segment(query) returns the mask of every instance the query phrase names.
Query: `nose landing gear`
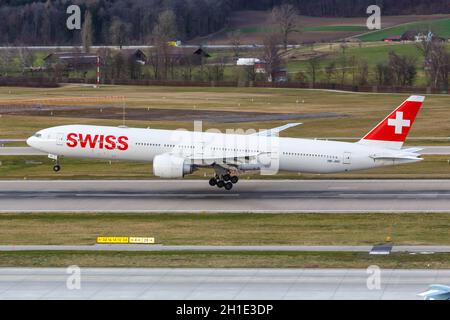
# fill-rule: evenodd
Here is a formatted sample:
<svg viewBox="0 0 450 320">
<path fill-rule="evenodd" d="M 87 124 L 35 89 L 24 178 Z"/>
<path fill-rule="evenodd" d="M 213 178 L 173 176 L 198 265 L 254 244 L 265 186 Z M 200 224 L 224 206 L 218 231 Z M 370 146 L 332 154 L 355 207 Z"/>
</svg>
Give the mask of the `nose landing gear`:
<svg viewBox="0 0 450 320">
<path fill-rule="evenodd" d="M 54 172 L 59 172 L 61 169 L 61 167 L 59 163 L 59 157 L 57 155 L 49 154 L 48 157 L 53 160 L 54 160 L 54 164 L 53 169 Z"/>
</svg>

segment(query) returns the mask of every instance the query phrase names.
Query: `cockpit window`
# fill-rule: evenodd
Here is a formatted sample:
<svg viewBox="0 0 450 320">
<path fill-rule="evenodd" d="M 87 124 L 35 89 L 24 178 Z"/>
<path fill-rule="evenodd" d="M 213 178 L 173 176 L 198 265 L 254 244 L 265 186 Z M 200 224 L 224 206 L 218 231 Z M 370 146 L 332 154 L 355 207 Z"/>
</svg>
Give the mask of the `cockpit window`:
<svg viewBox="0 0 450 320">
<path fill-rule="evenodd" d="M 40 138 L 42 135 L 41 133 L 36 133 L 35 132 L 34 137 Z"/>
</svg>

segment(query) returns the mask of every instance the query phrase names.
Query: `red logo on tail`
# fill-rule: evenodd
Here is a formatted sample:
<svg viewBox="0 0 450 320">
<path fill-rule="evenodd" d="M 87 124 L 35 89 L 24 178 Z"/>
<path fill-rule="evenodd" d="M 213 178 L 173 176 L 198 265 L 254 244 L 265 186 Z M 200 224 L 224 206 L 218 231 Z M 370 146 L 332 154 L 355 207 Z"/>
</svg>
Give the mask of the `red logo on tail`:
<svg viewBox="0 0 450 320">
<path fill-rule="evenodd" d="M 418 112 L 424 101 L 424 97 L 420 96 L 411 96 L 390 114 L 365 136 L 363 139 L 368 140 L 377 140 L 388 141 L 403 142 L 406 138 L 412 126 Z"/>
</svg>

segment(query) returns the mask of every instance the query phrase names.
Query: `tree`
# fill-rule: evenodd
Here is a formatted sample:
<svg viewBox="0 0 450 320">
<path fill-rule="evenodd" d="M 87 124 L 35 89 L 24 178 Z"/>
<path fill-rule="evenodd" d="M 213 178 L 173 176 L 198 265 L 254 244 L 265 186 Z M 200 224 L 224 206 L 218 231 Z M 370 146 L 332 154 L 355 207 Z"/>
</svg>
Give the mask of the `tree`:
<svg viewBox="0 0 450 320">
<path fill-rule="evenodd" d="M 176 16 L 172 10 L 165 10 L 159 14 L 157 23 L 153 30 L 153 35 L 160 38 L 163 38 L 166 42 L 175 40 L 177 28 L 176 27 Z"/>
<path fill-rule="evenodd" d="M 376 64 L 375 71 L 375 75 L 378 85 L 384 85 L 389 86 L 393 84 L 393 76 L 392 71 L 387 63 L 384 63 L 380 62 Z"/>
<path fill-rule="evenodd" d="M 366 85 L 368 84 L 369 72 L 369 68 L 367 60 L 362 59 L 360 60 L 359 61 L 357 67 L 357 80 L 359 85 Z"/>
<path fill-rule="evenodd" d="M 282 37 L 283 46 L 285 50 L 287 49 L 288 41 L 289 34 L 296 30 L 297 11 L 295 7 L 289 4 L 283 4 L 273 8 L 272 13 L 272 20 L 278 25 L 279 31 Z"/>
<path fill-rule="evenodd" d="M 409 86 L 413 85 L 417 73 L 416 66 L 416 60 L 414 57 L 405 55 L 398 55 L 393 51 L 389 51 L 389 66 L 392 72 L 395 84 L 402 86 Z"/>
<path fill-rule="evenodd" d="M 90 48 L 92 45 L 93 41 L 93 37 L 92 16 L 90 12 L 91 11 L 86 10 L 84 18 L 84 23 L 83 23 L 81 35 L 82 39 L 82 45 L 85 52 L 88 53 L 90 52 Z"/>
<path fill-rule="evenodd" d="M 120 48 L 127 43 L 130 37 L 131 29 L 131 24 L 125 23 L 119 18 L 118 17 L 114 17 L 109 29 L 110 37 L 111 40 L 113 45 L 118 45 Z"/>
<path fill-rule="evenodd" d="M 228 34 L 229 40 L 230 38 L 230 43 L 232 46 L 234 57 L 238 58 L 239 57 L 241 48 L 240 49 L 241 43 L 241 32 L 238 30 L 231 32 Z"/>
<path fill-rule="evenodd" d="M 325 67 L 325 72 L 328 85 L 329 84 L 330 84 L 335 77 L 336 75 L 336 63 L 333 61 L 326 66 Z"/>
<path fill-rule="evenodd" d="M 314 87 L 316 83 L 317 73 L 318 75 L 320 64 L 320 58 L 316 56 L 308 60 L 308 69 L 310 76 L 311 82 L 313 86 Z"/>
<path fill-rule="evenodd" d="M 424 66 L 425 70 L 428 80 L 429 84 L 434 88 L 441 88 L 447 91 L 449 86 L 450 62 L 450 53 L 446 49 L 445 45 L 439 41 L 424 41 L 418 46 L 424 57 Z"/>
<path fill-rule="evenodd" d="M 269 33 L 264 37 L 263 44 L 263 54 L 262 59 L 266 64 L 266 73 L 267 71 L 269 81 L 272 81 L 274 78 L 275 72 L 281 67 L 282 61 L 279 50 L 279 35 L 275 33 Z"/>
<path fill-rule="evenodd" d="M 165 10 L 159 14 L 158 21 L 153 30 L 152 34 L 153 42 L 155 49 L 151 54 L 151 63 L 153 67 L 155 76 L 157 78 L 167 79 L 169 70 L 172 71 L 172 76 L 175 61 L 171 58 L 169 53 L 170 49 L 168 42 L 173 41 L 176 34 L 176 17 L 172 10 Z"/>
</svg>

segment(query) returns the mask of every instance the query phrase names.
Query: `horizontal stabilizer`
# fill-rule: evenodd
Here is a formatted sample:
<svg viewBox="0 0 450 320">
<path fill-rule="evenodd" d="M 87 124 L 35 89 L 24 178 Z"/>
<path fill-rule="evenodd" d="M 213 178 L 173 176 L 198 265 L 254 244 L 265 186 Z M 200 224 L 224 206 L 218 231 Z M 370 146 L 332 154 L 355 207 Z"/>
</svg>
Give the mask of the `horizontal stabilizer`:
<svg viewBox="0 0 450 320">
<path fill-rule="evenodd" d="M 402 152 L 413 153 L 419 152 L 420 151 L 424 149 L 425 148 L 421 148 L 418 147 L 414 148 L 401 149 Z"/>
</svg>

